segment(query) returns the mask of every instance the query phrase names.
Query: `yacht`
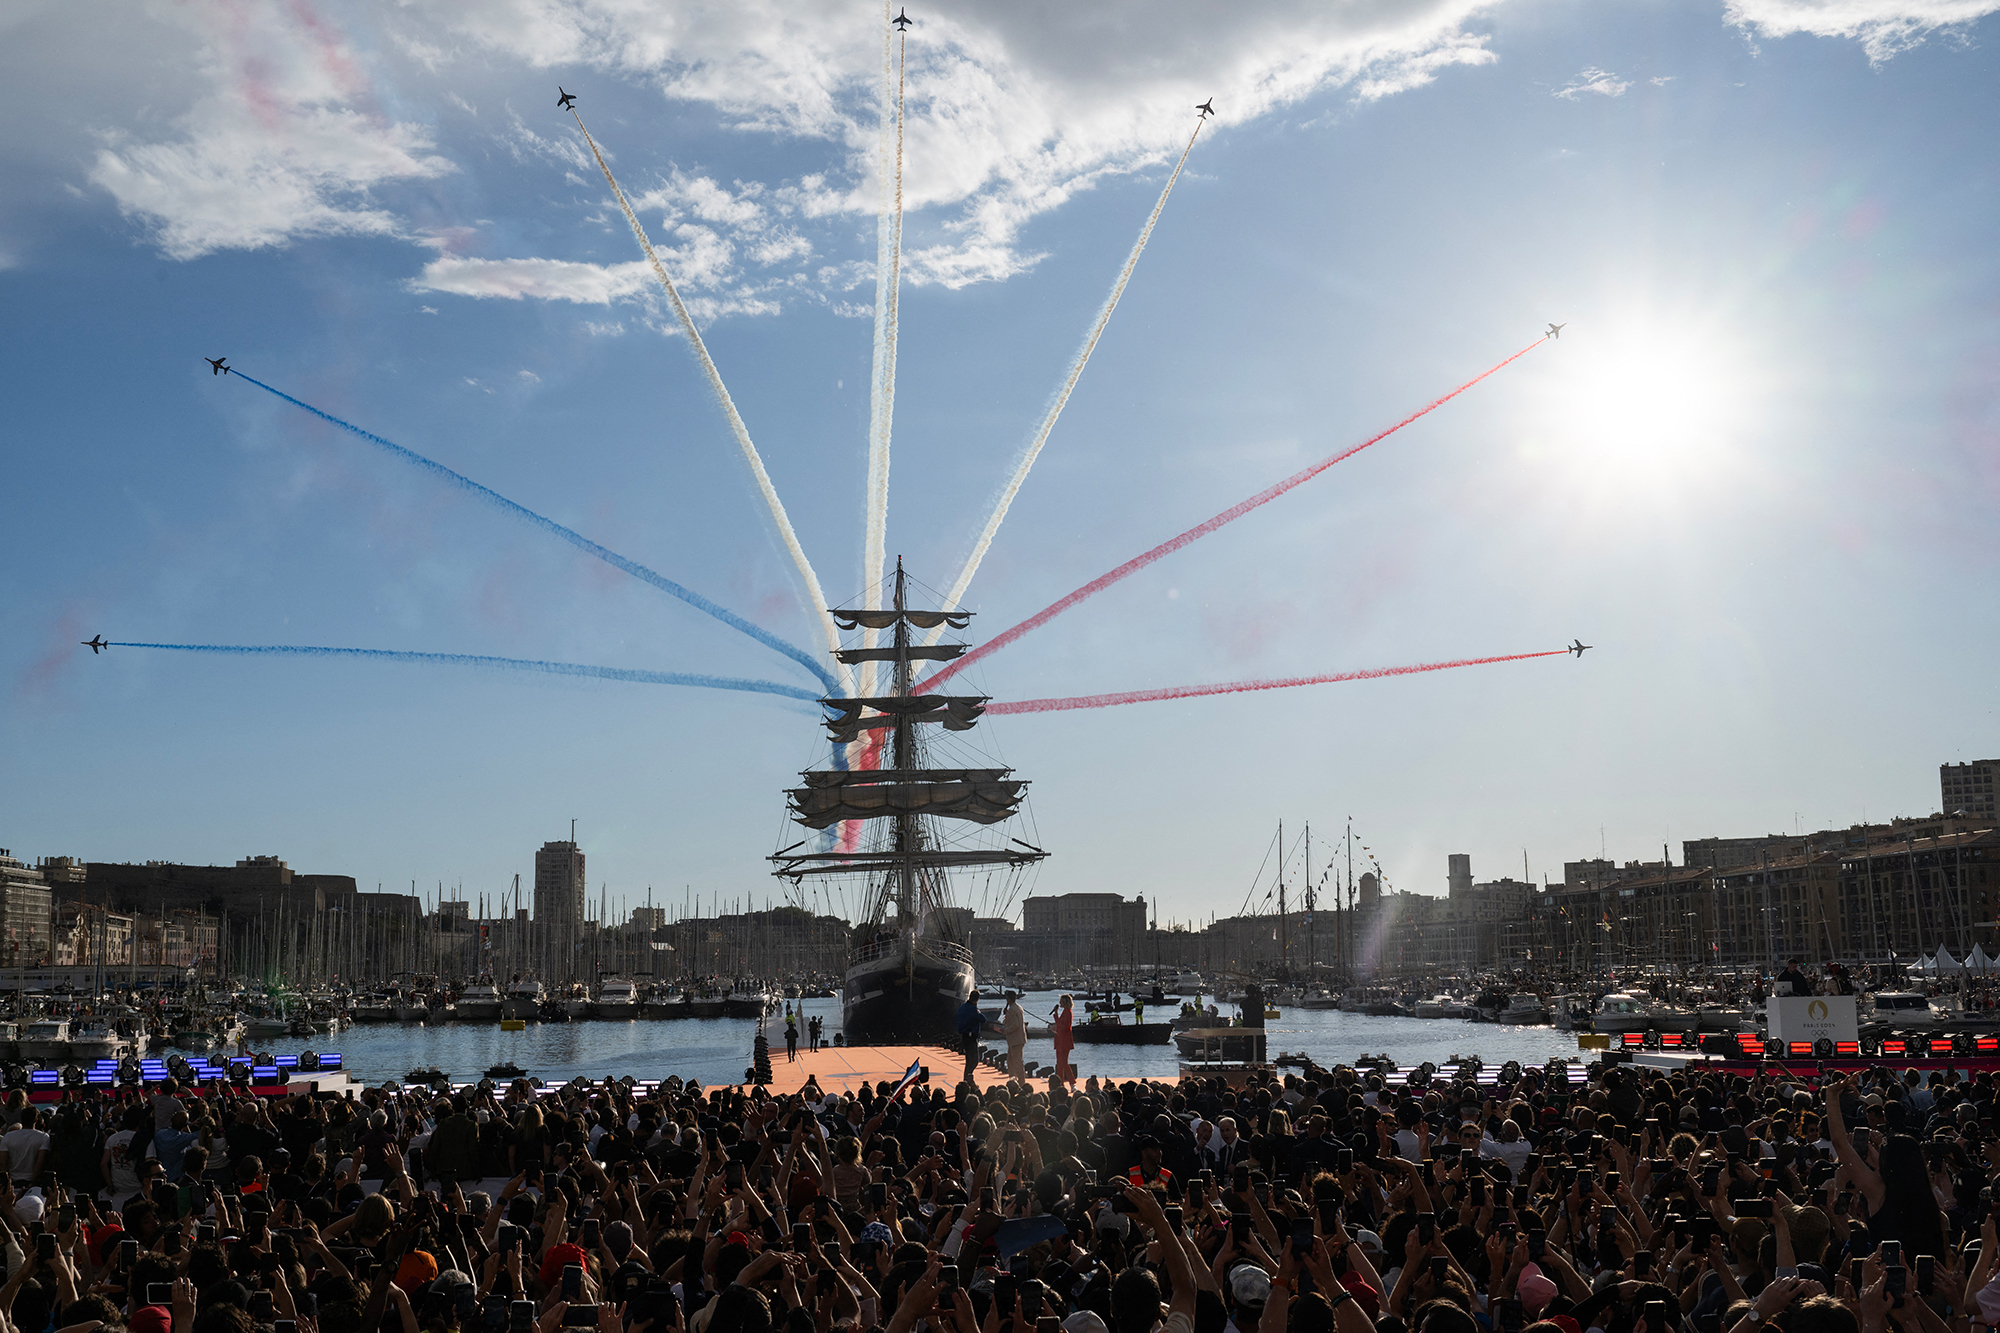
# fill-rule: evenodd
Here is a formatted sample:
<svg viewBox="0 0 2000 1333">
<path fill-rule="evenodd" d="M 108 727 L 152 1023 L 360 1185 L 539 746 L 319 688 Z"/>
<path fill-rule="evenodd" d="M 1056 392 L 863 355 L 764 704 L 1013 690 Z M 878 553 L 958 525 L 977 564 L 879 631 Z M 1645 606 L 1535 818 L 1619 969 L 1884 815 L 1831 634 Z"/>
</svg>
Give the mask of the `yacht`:
<svg viewBox="0 0 2000 1333">
<path fill-rule="evenodd" d="M 1633 991 L 1610 992 L 1602 998 L 1592 1016 L 1592 1027 L 1598 1033 L 1620 1033 L 1670 1029 L 1678 1031 L 1692 1028 L 1698 1020 L 1696 1014 L 1680 1007 L 1662 1002 L 1643 992 Z"/>
<path fill-rule="evenodd" d="M 635 1018 L 639 1012 L 639 994 L 637 985 L 629 979 L 614 977 L 602 979 L 599 985 L 597 998 L 592 1007 L 593 1016 L 604 1019 L 621 1020 Z"/>
<path fill-rule="evenodd" d="M 409 991 L 392 995 L 391 1006 L 395 1020 L 402 1022 L 424 1022 L 430 1017 L 430 1006 L 427 998 L 421 991 Z"/>
<path fill-rule="evenodd" d="M 543 983 L 530 977 L 522 977 L 509 983 L 500 1007 L 500 1017 L 504 1019 L 535 1019 L 540 1017 L 541 1006 L 547 996 Z"/>
<path fill-rule="evenodd" d="M 1415 1007 L 1415 1017 L 1422 1019 L 1434 1019 L 1450 1017 L 1458 1002 L 1453 997 L 1443 994 L 1439 994 L 1427 999 L 1419 1001 Z"/>
<path fill-rule="evenodd" d="M 499 991 L 490 980 L 482 979 L 466 986 L 460 993 L 455 1005 L 456 1015 L 461 1021 L 493 1021 L 501 1016 L 503 1001 Z"/>
<path fill-rule="evenodd" d="M 1533 993 L 1509 994 L 1506 1004 L 1498 1011 L 1495 1021 L 1502 1024 L 1515 1025 L 1534 1025 L 1548 1023 L 1549 1011 L 1539 996 Z"/>
<path fill-rule="evenodd" d="M 65 1019 L 45 1018 L 30 1023 L 23 1029 L 19 1043 L 21 1058 L 33 1061 L 50 1061 L 69 1058 L 70 1036 L 70 1023 Z"/>
<path fill-rule="evenodd" d="M 390 1022 L 395 1020 L 395 1006 L 387 995 L 371 994 L 355 998 L 349 1010 L 352 1021 L 359 1023 Z M 254 1023 L 251 1027 L 251 1036 L 260 1035 Z"/>
<path fill-rule="evenodd" d="M 1861 1021 L 1867 1023 L 1889 1024 L 1901 1028 L 1933 1026 L 1936 1022 L 1936 1015 L 1928 998 L 1919 992 L 1875 992 L 1872 997 L 1872 1006 L 1864 1012 Z"/>
</svg>

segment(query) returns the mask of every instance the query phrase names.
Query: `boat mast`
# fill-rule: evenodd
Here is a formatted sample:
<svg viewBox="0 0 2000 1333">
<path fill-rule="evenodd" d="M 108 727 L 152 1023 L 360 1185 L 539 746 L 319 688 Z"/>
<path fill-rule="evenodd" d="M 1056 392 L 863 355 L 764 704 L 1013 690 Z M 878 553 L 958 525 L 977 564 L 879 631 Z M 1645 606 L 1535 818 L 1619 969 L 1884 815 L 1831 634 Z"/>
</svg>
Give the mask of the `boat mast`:
<svg viewBox="0 0 2000 1333">
<path fill-rule="evenodd" d="M 898 870 L 897 901 L 901 929 L 914 935 L 916 916 L 916 889 L 914 854 L 918 849 L 918 827 L 915 813 L 905 809 L 896 816 L 896 850 L 903 854 Z M 894 643 L 897 653 L 894 676 L 894 693 L 898 698 L 911 694 L 912 672 L 908 650 L 910 643 L 909 624 L 902 614 L 906 608 L 904 568 L 899 555 L 895 574 L 894 609 L 898 613 L 894 630 Z M 893 729 L 893 756 L 895 767 L 905 772 L 915 767 L 913 748 L 913 725 L 906 714 L 898 714 Z"/>
</svg>

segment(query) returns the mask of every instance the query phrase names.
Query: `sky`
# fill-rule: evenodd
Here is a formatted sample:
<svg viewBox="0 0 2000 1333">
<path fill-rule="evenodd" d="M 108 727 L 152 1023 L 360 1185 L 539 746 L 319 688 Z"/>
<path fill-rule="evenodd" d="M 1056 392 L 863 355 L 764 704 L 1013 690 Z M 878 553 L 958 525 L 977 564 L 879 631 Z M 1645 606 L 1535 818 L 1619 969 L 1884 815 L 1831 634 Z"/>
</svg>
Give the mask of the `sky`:
<svg viewBox="0 0 2000 1333">
<path fill-rule="evenodd" d="M 1142 551 L 1382 429 L 1524 348 L 1527 354 L 1415 423 L 984 658 L 956 681 L 1002 702 L 1322 674 L 1596 645 L 1590 652 L 1378 679 L 986 719 L 984 750 L 1031 781 L 1032 839 L 1053 854 L 1021 891 L 1144 894 L 1164 921 L 1195 922 L 1263 905 L 1280 821 L 1294 891 L 1350 827 L 1394 888 L 1441 893 L 1449 853 L 1470 853 L 1475 878 L 1560 876 L 1565 859 L 1654 859 L 1686 838 L 1810 830 L 1938 809 L 1937 764 L 2000 755 L 1991 670 L 2000 646 L 2000 196 L 2000 0 L 1356 0 L 1335 4 L 927 4 L 906 43 L 903 248 L 884 551 L 935 597 L 957 577 L 1197 125 L 1196 102 L 1215 102 L 1106 329 L 966 591 L 977 645 Z M 610 909 L 778 898 L 764 858 L 797 838 L 781 793 L 827 754 L 800 662 L 424 467 L 205 363 L 205 356 L 448 468 L 825 662 L 822 622 L 676 316 L 556 90 L 568 89 L 682 296 L 830 604 L 871 596 L 864 564 L 883 162 L 883 9 L 865 3 L 630 6 L 609 0 L 482 0 L 437 4 L 24 1 L 0 12 L 0 61 L 14 114 L 0 194 L 0 842 L 19 856 L 225 864 L 259 853 L 375 886 L 495 900 L 572 821 Z M 481 664 L 80 648 L 94 634 L 119 643 L 328 646 L 515 659 L 776 682 L 778 694 L 535 673 Z"/>
</svg>

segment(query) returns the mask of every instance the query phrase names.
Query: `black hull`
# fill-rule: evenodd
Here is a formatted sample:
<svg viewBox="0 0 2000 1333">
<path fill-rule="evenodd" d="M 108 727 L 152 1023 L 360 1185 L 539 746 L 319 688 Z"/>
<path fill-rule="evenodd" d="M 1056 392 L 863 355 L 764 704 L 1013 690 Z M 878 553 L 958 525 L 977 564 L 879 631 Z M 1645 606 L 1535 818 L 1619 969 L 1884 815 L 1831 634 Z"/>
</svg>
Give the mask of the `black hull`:
<svg viewBox="0 0 2000 1333">
<path fill-rule="evenodd" d="M 974 971 L 967 951 L 938 941 L 925 941 L 912 960 L 893 944 L 885 950 L 872 946 L 856 951 L 845 976 L 843 988 L 843 1031 L 847 1045 L 928 1043 L 955 1046 L 957 1008 L 974 990 Z"/>
</svg>

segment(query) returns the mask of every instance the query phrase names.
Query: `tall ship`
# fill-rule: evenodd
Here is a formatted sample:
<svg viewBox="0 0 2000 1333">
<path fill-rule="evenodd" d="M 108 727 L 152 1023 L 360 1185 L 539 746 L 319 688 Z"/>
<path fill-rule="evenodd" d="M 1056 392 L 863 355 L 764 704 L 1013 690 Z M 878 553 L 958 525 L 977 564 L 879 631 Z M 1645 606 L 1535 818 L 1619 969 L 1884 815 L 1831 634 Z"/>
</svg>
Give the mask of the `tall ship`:
<svg viewBox="0 0 2000 1333">
<path fill-rule="evenodd" d="M 809 829 L 832 833 L 832 844 L 809 838 L 772 855 L 776 874 L 800 888 L 809 877 L 844 877 L 861 885 L 862 898 L 843 977 L 843 1037 L 849 1045 L 951 1041 L 957 1009 L 975 991 L 974 963 L 967 932 L 971 915 L 956 899 L 954 875 L 1003 873 L 1011 880 L 1049 854 L 1007 832 L 1029 785 L 1002 767 L 945 766 L 968 758 L 969 737 L 990 702 L 986 697 L 920 693 L 915 680 L 916 663 L 949 661 L 966 652 L 967 644 L 919 644 L 913 631 L 968 628 L 972 612 L 910 609 L 906 575 L 899 559 L 888 609 L 829 610 L 844 632 L 860 631 L 858 640 L 834 653 L 842 663 L 860 667 L 864 698 L 824 698 L 827 733 L 837 756 L 852 747 L 862 750 L 863 765 L 805 771 L 804 786 L 788 792 L 791 817 Z M 880 668 L 886 668 L 887 691 L 869 694 Z"/>
</svg>

